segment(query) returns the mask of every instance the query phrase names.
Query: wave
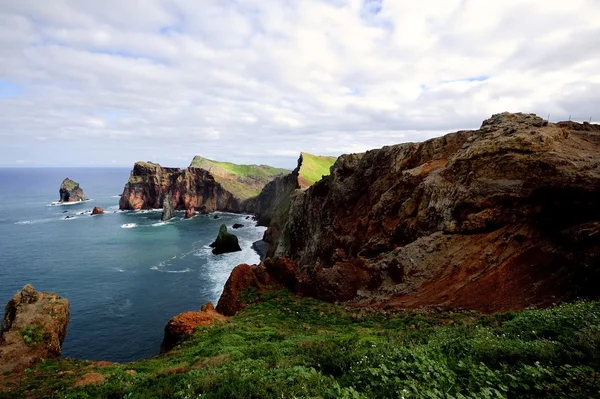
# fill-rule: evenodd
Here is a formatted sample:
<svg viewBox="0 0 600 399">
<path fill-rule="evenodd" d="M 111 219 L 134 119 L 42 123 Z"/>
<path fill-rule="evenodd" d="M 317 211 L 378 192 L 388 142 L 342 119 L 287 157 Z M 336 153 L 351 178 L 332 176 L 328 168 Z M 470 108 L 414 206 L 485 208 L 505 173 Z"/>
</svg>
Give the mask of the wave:
<svg viewBox="0 0 600 399">
<path fill-rule="evenodd" d="M 113 268 L 115 270 L 122 273 L 123 271 L 124 273 L 124 270 L 119 268 L 115 268 L 117 267 Z"/>
<path fill-rule="evenodd" d="M 54 221 L 56 219 L 47 218 L 45 219 L 40 219 L 21 221 L 16 222 L 13 224 L 20 225 L 24 225 L 41 223 L 45 223 Z"/>
<path fill-rule="evenodd" d="M 154 223 L 150 226 L 155 227 L 157 227 L 162 226 L 168 224 L 162 221 L 160 222 Z"/>
<path fill-rule="evenodd" d="M 78 217 L 76 216 L 68 216 L 70 217 L 65 217 L 60 220 L 71 220 L 78 219 Z"/>
<path fill-rule="evenodd" d="M 66 206 L 80 204 L 88 202 L 93 201 L 93 199 L 87 199 L 87 200 L 72 202 L 61 202 L 55 201 L 47 205 L 48 206 Z"/>
<path fill-rule="evenodd" d="M 127 223 L 122 225 L 121 224 L 121 228 L 133 228 L 137 227 L 137 224 L 135 223 Z"/>
</svg>

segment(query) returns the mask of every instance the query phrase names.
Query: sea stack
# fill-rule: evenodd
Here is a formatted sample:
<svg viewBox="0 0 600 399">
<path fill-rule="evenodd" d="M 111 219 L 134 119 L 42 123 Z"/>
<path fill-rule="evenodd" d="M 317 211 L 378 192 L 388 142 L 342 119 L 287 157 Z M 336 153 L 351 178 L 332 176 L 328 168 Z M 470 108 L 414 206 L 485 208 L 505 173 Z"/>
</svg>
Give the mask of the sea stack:
<svg viewBox="0 0 600 399">
<path fill-rule="evenodd" d="M 103 208 L 99 207 L 94 207 L 91 213 L 91 215 L 97 215 L 104 214 L 104 212 Z"/>
<path fill-rule="evenodd" d="M 88 199 L 85 195 L 83 191 L 80 187 L 78 183 L 68 178 L 65 178 L 62 183 L 59 190 L 60 199 L 59 202 L 61 203 L 76 202 L 83 201 Z"/>
<path fill-rule="evenodd" d="M 210 246 L 213 248 L 212 253 L 215 254 L 220 254 L 232 252 L 241 251 L 241 249 L 238 242 L 238 238 L 234 234 L 228 233 L 226 225 L 222 224 L 220 227 L 219 233 L 216 239 Z"/>
<path fill-rule="evenodd" d="M 164 199 L 163 204 L 163 210 L 161 220 L 163 221 L 167 221 L 173 218 L 174 216 L 174 210 L 172 198 L 171 193 L 167 193 Z"/>
</svg>

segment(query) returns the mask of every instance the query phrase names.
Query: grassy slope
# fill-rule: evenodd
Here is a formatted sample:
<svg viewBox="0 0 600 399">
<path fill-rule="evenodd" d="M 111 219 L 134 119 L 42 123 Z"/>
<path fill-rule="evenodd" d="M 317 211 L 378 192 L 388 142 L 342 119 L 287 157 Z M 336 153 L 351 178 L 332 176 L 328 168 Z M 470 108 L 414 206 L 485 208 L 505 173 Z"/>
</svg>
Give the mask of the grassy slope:
<svg viewBox="0 0 600 399">
<path fill-rule="evenodd" d="M 322 179 L 322 176 L 327 176 L 330 172 L 330 168 L 334 163 L 336 161 L 337 157 L 320 156 L 302 152 L 303 162 L 299 174 L 301 179 L 307 183 L 312 184 Z"/>
<path fill-rule="evenodd" d="M 240 165 L 227 162 L 220 162 L 197 156 L 192 160 L 190 166 L 204 169 L 210 171 L 218 182 L 226 189 L 242 200 L 258 195 L 263 187 L 277 176 L 287 174 L 291 171 L 284 169 L 276 168 L 266 165 Z"/>
<path fill-rule="evenodd" d="M 47 361 L 24 373 L 21 387 L 6 393 L 9 397 L 29 396 L 75 398 L 289 398 L 293 397 L 354 398 L 466 398 L 499 398 L 512 397 L 577 398 L 600 397 L 600 387 L 600 302 L 568 304 L 552 309 L 484 316 L 473 313 L 445 313 L 410 311 L 389 315 L 348 310 L 311 299 L 293 297 L 286 293 L 270 293 L 261 298 L 264 302 L 251 306 L 225 324 L 201 328 L 193 338 L 167 355 L 123 365 L 114 365 L 103 368 L 86 362 L 64 361 Z M 103 385 L 73 388 L 72 383 L 79 376 L 93 370 L 107 377 Z M 255 292 L 246 292 L 246 300 L 256 300 Z M 137 374 L 129 375 L 125 370 L 135 370 Z"/>
</svg>

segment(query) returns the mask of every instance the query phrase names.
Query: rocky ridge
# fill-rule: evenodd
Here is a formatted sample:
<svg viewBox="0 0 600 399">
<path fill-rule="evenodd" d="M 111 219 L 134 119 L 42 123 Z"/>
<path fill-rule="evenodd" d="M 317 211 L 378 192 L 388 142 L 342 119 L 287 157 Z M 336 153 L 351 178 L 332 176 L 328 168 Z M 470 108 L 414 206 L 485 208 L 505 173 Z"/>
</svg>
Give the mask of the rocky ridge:
<svg viewBox="0 0 600 399">
<path fill-rule="evenodd" d="M 349 305 L 379 308 L 406 308 L 427 306 L 462 307 L 487 312 L 514 310 L 537 305 L 542 306 L 577 297 L 597 295 L 592 282 L 599 277 L 600 261 L 600 130 L 596 125 L 571 122 L 549 123 L 535 115 L 502 113 L 485 120 L 479 130 L 457 132 L 420 143 L 407 143 L 340 157 L 333 166 L 331 175 L 292 197 L 283 227 L 268 228 L 273 242 L 268 254 L 277 266 L 285 258 L 285 283 L 278 276 L 279 268 L 269 270 L 267 261 L 256 267 L 239 266 L 240 270 L 234 270 L 217 307 L 231 314 L 235 309 L 235 280 L 250 281 L 272 279 L 299 293 L 330 301 L 346 301 Z"/>
</svg>

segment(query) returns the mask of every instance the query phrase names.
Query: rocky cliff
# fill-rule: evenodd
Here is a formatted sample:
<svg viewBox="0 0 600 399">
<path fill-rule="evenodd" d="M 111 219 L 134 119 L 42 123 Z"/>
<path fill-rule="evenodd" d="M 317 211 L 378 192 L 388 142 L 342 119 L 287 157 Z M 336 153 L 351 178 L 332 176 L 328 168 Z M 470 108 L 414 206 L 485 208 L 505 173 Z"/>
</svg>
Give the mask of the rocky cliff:
<svg viewBox="0 0 600 399">
<path fill-rule="evenodd" d="M 119 205 L 120 209 L 136 210 L 141 209 L 154 209 L 163 208 L 166 194 L 171 193 L 174 210 L 186 210 L 191 214 L 194 210 L 211 212 L 216 210 L 227 211 L 239 211 L 240 207 L 239 200 L 221 186 L 207 170 L 192 167 L 184 169 L 162 167 L 157 164 L 149 162 L 136 162 L 120 199 Z"/>
<path fill-rule="evenodd" d="M 5 313 L 0 332 L 0 372 L 7 372 L 17 369 L 26 367 L 43 358 L 59 358 L 62 352 L 62 344 L 65 338 L 69 319 L 69 303 L 67 299 L 62 298 L 56 294 L 36 291 L 32 285 L 26 285 L 21 291 L 15 294 L 5 307 Z"/>
<path fill-rule="evenodd" d="M 330 175 L 292 198 L 285 225 L 274 236 L 269 255 L 279 259 L 290 258 L 285 263 L 286 286 L 296 292 L 331 301 L 347 301 L 351 305 L 387 308 L 403 308 L 427 306 L 462 307 L 488 312 L 518 309 L 532 305 L 545 305 L 580 296 L 598 296 L 593 284 L 600 275 L 600 131 L 595 125 L 570 122 L 551 124 L 534 115 L 503 113 L 484 121 L 480 129 L 453 133 L 421 143 L 401 144 L 359 154 L 344 155 L 337 160 Z M 268 270 L 264 265 L 243 269 L 259 275 L 267 273 L 278 281 L 278 268 Z M 216 309 L 229 307 L 225 293 Z M 251 281 L 257 277 L 249 276 L 241 279 Z"/>
<path fill-rule="evenodd" d="M 80 187 L 78 183 L 66 177 L 61 184 L 59 191 L 59 195 L 60 197 L 59 202 L 74 202 L 83 201 L 88 199 L 85 195 L 83 191 Z"/>
</svg>

